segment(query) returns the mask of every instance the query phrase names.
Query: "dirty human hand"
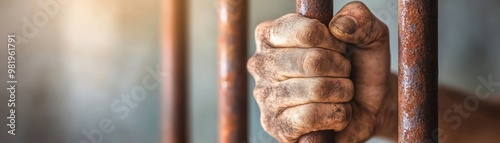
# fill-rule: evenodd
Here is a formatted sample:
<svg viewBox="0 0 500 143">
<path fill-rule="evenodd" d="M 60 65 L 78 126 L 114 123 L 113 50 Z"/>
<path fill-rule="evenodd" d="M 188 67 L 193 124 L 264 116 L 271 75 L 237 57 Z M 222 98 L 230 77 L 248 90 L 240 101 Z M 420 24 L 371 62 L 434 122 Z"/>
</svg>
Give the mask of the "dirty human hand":
<svg viewBox="0 0 500 143">
<path fill-rule="evenodd" d="M 314 131 L 325 130 L 333 130 L 337 133 L 332 134 L 337 142 L 362 142 L 373 136 L 384 119 L 382 111 L 388 90 L 388 82 L 390 73 L 389 38 L 387 26 L 376 18 L 362 2 L 352 2 L 343 7 L 332 19 L 328 27 L 317 20 L 307 18 L 297 14 L 288 14 L 275 20 L 264 22 L 258 25 L 255 31 L 257 51 L 250 59 L 247 66 L 256 82 L 254 96 L 259 106 L 261 114 L 261 123 L 265 131 L 282 143 L 296 142 L 300 136 Z M 350 51 L 348 55 L 346 51 Z"/>
</svg>

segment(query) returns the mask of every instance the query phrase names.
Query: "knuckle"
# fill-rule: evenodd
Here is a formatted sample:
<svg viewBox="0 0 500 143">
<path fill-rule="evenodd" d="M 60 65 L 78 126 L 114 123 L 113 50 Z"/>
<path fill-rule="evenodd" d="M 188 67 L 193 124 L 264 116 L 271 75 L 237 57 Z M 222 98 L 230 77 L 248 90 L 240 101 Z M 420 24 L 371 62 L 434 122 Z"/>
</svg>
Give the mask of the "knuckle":
<svg viewBox="0 0 500 143">
<path fill-rule="evenodd" d="M 278 57 L 280 53 L 270 52 L 266 50 L 266 51 L 259 53 L 257 53 L 250 58 L 247 63 L 247 68 L 250 73 L 255 79 L 256 82 L 260 81 L 269 82 L 277 80 L 276 78 L 280 76 L 279 70 L 280 63 L 281 63 L 285 62 L 281 60 L 280 61 Z"/>
<path fill-rule="evenodd" d="M 260 105 L 264 105 L 263 102 L 264 104 L 263 100 L 264 101 L 262 97 L 264 97 L 265 93 L 265 91 L 263 87 L 261 86 L 257 86 L 259 85 L 255 86 L 253 92 L 254 98 L 255 98 L 257 103 Z M 260 83 L 255 83 L 258 84 Z"/>
<path fill-rule="evenodd" d="M 303 30 L 304 31 L 299 31 L 297 35 L 299 37 L 296 37 L 302 41 L 302 43 L 307 43 L 312 46 L 316 46 L 321 44 L 323 41 L 325 37 L 324 31 L 328 29 L 326 29 L 324 28 L 322 22 L 321 24 L 318 20 L 312 19 L 308 19 L 301 30 Z"/>
<path fill-rule="evenodd" d="M 335 63 L 331 68 L 337 72 L 343 77 L 349 77 L 351 70 L 351 64 L 349 60 L 345 57 L 339 53 L 335 53 L 332 59 Z"/>
<path fill-rule="evenodd" d="M 333 87 L 331 86 L 331 82 L 323 78 L 320 79 L 315 82 L 317 83 L 314 83 L 313 88 L 312 95 L 313 93 L 313 98 L 317 100 L 323 101 L 329 98 L 330 89 L 335 87 Z"/>
<path fill-rule="evenodd" d="M 270 21 L 265 21 L 260 23 L 256 26 L 255 31 L 255 39 L 258 41 L 265 41 L 267 36 L 266 36 L 268 32 L 270 23 L 272 22 Z"/>
<path fill-rule="evenodd" d="M 351 65 L 350 61 L 341 54 L 337 52 L 320 49 L 310 49 L 304 57 L 302 66 L 303 70 L 306 75 L 321 76 L 346 77 L 349 77 L 351 70 Z"/>
<path fill-rule="evenodd" d="M 256 26 L 255 31 L 255 33 L 260 33 L 260 32 L 265 30 L 265 28 L 266 30 L 268 26 L 271 21 L 265 21 L 260 23 Z"/>
<path fill-rule="evenodd" d="M 257 62 L 257 58 L 256 56 L 258 55 L 253 55 L 255 56 L 250 57 L 247 63 L 247 69 L 251 72 L 255 71 L 256 67 L 255 67 Z"/>
<path fill-rule="evenodd" d="M 351 108 L 350 104 L 338 104 L 341 105 L 337 107 L 334 113 L 337 115 L 341 115 L 338 117 L 339 121 L 343 122 L 347 122 L 350 117 Z"/>
<path fill-rule="evenodd" d="M 326 53 L 325 51 L 318 49 L 311 49 L 306 55 L 304 59 L 303 66 L 303 68 L 306 74 L 316 74 L 324 72 L 328 67 L 324 65 L 328 64 L 329 60 L 328 62 L 329 57 Z"/>
<path fill-rule="evenodd" d="M 350 121 L 351 113 L 351 109 L 349 104 L 330 104 L 326 105 L 322 106 L 321 105 L 322 109 L 317 111 L 317 115 L 316 119 L 312 120 L 311 123 L 313 127 L 318 128 L 325 128 L 332 129 L 338 131 L 343 130 L 347 125 Z"/>
<path fill-rule="evenodd" d="M 326 78 L 322 78 L 317 81 L 314 85 L 312 93 L 315 100 L 326 102 L 347 102 L 351 100 L 353 96 L 354 92 L 354 90 L 352 82 L 350 79 L 346 79 L 336 80 Z"/>
<path fill-rule="evenodd" d="M 333 128 L 337 130 L 341 130 L 345 128 L 350 121 L 352 112 L 351 105 L 349 104 L 338 104 L 340 105 L 336 107 L 338 108 L 333 109 L 336 111 L 330 113 L 328 116 L 328 118 L 330 118 L 335 121 L 335 124 L 332 125 L 334 126 Z"/>
<path fill-rule="evenodd" d="M 255 79 L 257 81 L 259 80 L 262 75 L 263 71 L 264 61 L 261 54 L 256 54 L 251 57 L 250 58 L 247 63 L 247 68 L 248 70 Z"/>
</svg>

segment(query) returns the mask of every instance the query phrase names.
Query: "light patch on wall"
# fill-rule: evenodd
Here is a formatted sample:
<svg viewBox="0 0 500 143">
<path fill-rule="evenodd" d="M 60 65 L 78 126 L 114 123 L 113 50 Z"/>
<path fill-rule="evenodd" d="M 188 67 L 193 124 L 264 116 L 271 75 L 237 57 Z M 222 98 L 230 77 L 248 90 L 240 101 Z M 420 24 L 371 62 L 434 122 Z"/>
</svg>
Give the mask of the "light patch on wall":
<svg viewBox="0 0 500 143">
<path fill-rule="evenodd" d="M 114 51 L 120 50 L 119 44 L 120 40 L 119 19 L 118 21 L 119 9 L 115 1 L 105 0 L 88 0 L 84 1 L 74 1 L 61 16 L 61 32 L 64 57 L 61 57 L 65 65 L 61 68 L 66 71 L 67 76 L 66 83 L 71 84 L 68 95 L 71 96 L 71 105 L 74 112 L 84 116 L 86 111 L 90 114 L 99 115 L 94 110 L 106 109 L 110 94 L 109 86 L 113 81 L 114 73 L 118 72 L 116 66 L 113 62 Z M 93 107 L 88 107 L 89 104 L 94 105 Z"/>
</svg>

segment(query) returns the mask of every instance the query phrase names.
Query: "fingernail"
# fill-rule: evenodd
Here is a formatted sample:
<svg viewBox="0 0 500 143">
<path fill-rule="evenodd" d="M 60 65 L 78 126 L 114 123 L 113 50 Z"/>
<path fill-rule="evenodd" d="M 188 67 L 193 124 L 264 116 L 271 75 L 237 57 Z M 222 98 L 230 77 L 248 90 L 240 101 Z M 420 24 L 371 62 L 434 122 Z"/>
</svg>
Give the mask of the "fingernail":
<svg viewBox="0 0 500 143">
<path fill-rule="evenodd" d="M 336 20 L 332 21 L 332 26 L 338 30 L 345 34 L 352 34 L 357 30 L 358 26 L 356 22 L 351 17 L 347 16 L 340 16 L 342 17 L 338 17 Z"/>
</svg>

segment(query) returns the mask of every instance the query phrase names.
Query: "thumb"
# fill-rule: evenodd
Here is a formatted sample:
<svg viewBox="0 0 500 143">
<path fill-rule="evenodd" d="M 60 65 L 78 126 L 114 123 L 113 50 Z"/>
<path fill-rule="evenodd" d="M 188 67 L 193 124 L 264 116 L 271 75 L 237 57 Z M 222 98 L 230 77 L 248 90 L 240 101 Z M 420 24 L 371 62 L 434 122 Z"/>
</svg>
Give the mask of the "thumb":
<svg viewBox="0 0 500 143">
<path fill-rule="evenodd" d="M 352 102 L 352 121 L 343 131 L 339 132 L 335 138 L 339 142 L 364 142 L 373 135 L 373 131 L 377 129 L 376 120 L 384 96 L 388 93 L 390 69 L 389 34 L 387 26 L 375 17 L 366 6 L 361 2 L 351 2 L 345 6 L 334 16 L 329 24 L 329 30 L 333 36 L 342 41 L 352 44 L 354 48 L 349 48 L 352 70 L 350 77 L 353 83 L 355 90 L 354 96 Z"/>
<path fill-rule="evenodd" d="M 352 53 L 351 58 L 352 69 L 351 78 L 356 89 L 354 100 L 362 105 L 370 107 L 371 111 L 376 113 L 383 97 L 386 93 L 388 79 L 390 71 L 389 32 L 387 26 L 373 15 L 367 7 L 366 5 L 361 2 L 350 2 L 345 6 L 334 16 L 329 24 L 329 30 L 337 39 L 352 44 L 355 48 L 350 49 Z"/>
<path fill-rule="evenodd" d="M 329 29 L 332 34 L 337 38 L 345 42 L 355 45 L 359 48 L 384 48 L 382 44 L 388 43 L 389 36 L 389 32 L 387 26 L 377 18 L 373 15 L 366 5 L 359 1 L 355 1 L 347 4 L 333 17 L 329 24 Z"/>
</svg>

